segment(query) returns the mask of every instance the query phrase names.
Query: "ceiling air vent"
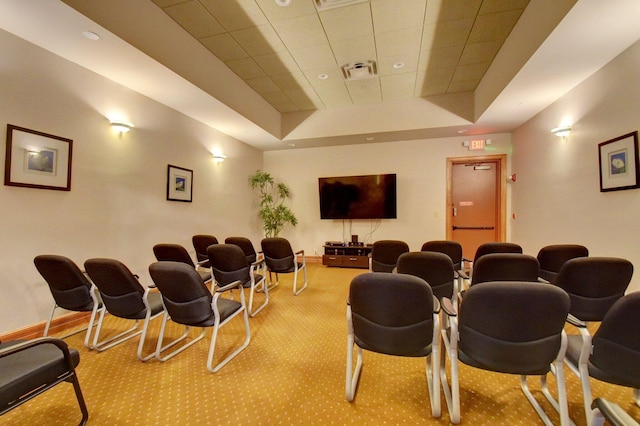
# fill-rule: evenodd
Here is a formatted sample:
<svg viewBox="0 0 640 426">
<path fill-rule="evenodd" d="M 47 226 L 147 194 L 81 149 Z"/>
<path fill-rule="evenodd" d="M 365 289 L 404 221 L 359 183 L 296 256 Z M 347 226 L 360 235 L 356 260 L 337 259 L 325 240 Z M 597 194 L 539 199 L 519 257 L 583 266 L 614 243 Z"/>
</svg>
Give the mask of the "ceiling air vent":
<svg viewBox="0 0 640 426">
<path fill-rule="evenodd" d="M 374 77 L 377 75 L 376 63 L 370 60 L 365 62 L 359 62 L 347 64 L 342 67 L 342 69 L 345 80 L 356 80 Z"/>
<path fill-rule="evenodd" d="M 315 4 L 318 11 L 320 11 L 338 7 L 345 6 L 366 1 L 368 0 L 315 0 Z"/>
</svg>

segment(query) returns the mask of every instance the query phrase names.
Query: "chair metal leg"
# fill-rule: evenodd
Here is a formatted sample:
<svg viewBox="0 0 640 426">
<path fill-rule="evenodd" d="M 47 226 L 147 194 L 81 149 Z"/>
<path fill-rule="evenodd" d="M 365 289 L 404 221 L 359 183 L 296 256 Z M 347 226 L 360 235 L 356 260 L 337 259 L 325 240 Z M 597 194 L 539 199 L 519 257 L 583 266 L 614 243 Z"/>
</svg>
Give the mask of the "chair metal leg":
<svg viewBox="0 0 640 426">
<path fill-rule="evenodd" d="M 250 292 L 249 303 L 248 307 L 250 316 L 253 317 L 258 313 L 268 304 L 269 300 L 269 295 L 268 291 L 269 289 L 266 283 L 266 279 L 263 275 L 263 279 L 256 283 L 255 282 L 252 274 L 251 280 L 252 282 Z M 254 293 L 258 292 L 258 288 L 262 288 L 264 293 L 265 299 L 263 303 L 257 309 L 253 310 L 253 303 Z"/>
<path fill-rule="evenodd" d="M 457 326 L 457 320 L 453 318 L 448 321 L 448 328 L 443 328 L 441 332 L 444 344 L 443 343 L 440 361 L 440 380 L 451 423 L 456 424 L 460 423 L 461 417 L 459 387 L 458 360 L 457 335 L 458 337 Z M 451 387 L 449 385 L 446 374 L 446 358 L 448 356 L 450 361 Z"/>
<path fill-rule="evenodd" d="M 213 373 L 218 371 L 232 359 L 248 346 L 251 336 L 248 317 L 248 311 L 245 304 L 244 297 L 244 293 L 241 289 L 240 294 L 242 307 L 221 322 L 217 309 L 214 310 L 215 316 L 215 324 L 213 329 L 207 362 L 207 370 Z M 223 326 L 228 322 L 239 314 L 242 315 L 244 323 L 246 337 L 242 345 L 235 350 L 221 361 L 217 365 L 213 366 L 213 361 L 216 341 L 219 328 Z M 211 304 L 216 304 L 216 296 Z"/>
<path fill-rule="evenodd" d="M 201 333 L 193 340 L 181 346 L 172 352 L 162 357 L 162 352 L 187 338 L 190 328 L 189 326 L 185 326 L 185 331 L 181 336 L 163 346 L 164 336 L 166 324 L 170 318 L 165 310 L 163 317 L 155 353 L 154 354 L 157 360 L 163 362 L 173 357 L 204 338 L 206 332 L 206 328 L 202 328 Z"/>
<path fill-rule="evenodd" d="M 348 338 L 347 349 L 346 379 L 346 385 L 345 392 L 346 400 L 350 402 L 354 400 L 356 392 L 358 387 L 361 370 L 363 365 L 362 348 L 358 347 L 354 345 L 354 338 L 353 334 L 349 334 Z M 353 352 L 354 348 L 357 352 L 355 369 L 353 369 Z"/>
<path fill-rule="evenodd" d="M 294 274 L 293 292 L 295 296 L 301 293 L 307 287 L 308 283 L 306 264 L 302 264 L 304 265 L 299 269 L 298 268 L 297 263 Z M 302 270 L 304 274 L 304 283 L 303 287 L 298 290 L 297 289 L 297 281 L 298 273 L 301 269 Z"/>
<path fill-rule="evenodd" d="M 431 406 L 432 417 L 439 418 L 441 415 L 440 374 L 440 326 L 439 315 L 434 315 L 434 329 L 433 331 L 434 341 L 431 354 L 426 357 L 426 374 L 427 384 Z"/>
<path fill-rule="evenodd" d="M 638 407 L 640 407 L 640 389 L 633 389 L 633 397 L 635 402 Z"/>
</svg>

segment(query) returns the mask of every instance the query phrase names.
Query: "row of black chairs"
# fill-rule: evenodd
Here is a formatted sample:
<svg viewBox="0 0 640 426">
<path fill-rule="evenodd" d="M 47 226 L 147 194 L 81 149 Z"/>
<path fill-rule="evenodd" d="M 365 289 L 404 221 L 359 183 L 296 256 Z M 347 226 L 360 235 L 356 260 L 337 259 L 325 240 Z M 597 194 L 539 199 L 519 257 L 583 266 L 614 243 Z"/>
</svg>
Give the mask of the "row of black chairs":
<svg viewBox="0 0 640 426">
<path fill-rule="evenodd" d="M 549 246 L 541 249 L 537 257 L 524 255 L 516 244 L 494 243 L 488 245 L 490 254 L 483 253 L 474 258 L 469 289 L 461 293 L 460 300 L 456 300 L 456 268 L 450 254 L 442 250 L 415 252 L 404 251 L 398 257 L 393 271 L 399 274 L 371 274 L 355 280 L 352 284 L 356 289 L 366 281 L 366 288 L 382 287 L 380 291 L 397 292 L 400 287 L 394 284 L 392 289 L 386 288 L 384 280 L 408 280 L 397 275 L 411 275 L 421 278 L 421 288 L 426 282 L 435 301 L 421 309 L 422 319 L 431 329 L 429 344 L 421 344 L 422 356 L 429 354 L 435 359 L 426 365 L 433 415 L 439 414 L 439 391 L 434 382 L 442 383 L 452 422 L 460 421 L 460 411 L 457 366 L 458 361 L 479 368 L 521 375 L 522 390 L 543 420 L 544 412 L 529 391 L 525 376 L 532 374 L 540 375 L 543 393 L 560 412 L 563 425 L 569 422 L 561 367 L 563 361 L 581 379 L 583 391 L 585 418 L 593 421 L 592 398 L 589 383 L 589 375 L 603 381 L 633 388 L 635 402 L 639 405 L 640 375 L 636 371 L 640 362 L 640 336 L 635 328 L 640 310 L 640 292 L 623 296 L 633 275 L 633 265 L 625 259 L 589 257 L 586 248 L 576 245 Z M 352 298 L 349 305 L 349 345 L 357 344 L 359 351 L 355 374 L 351 372 L 352 350 L 348 351 L 347 370 L 347 400 L 353 399 L 361 365 L 361 349 L 416 357 L 416 347 L 409 344 L 410 349 L 389 348 L 385 332 L 366 330 L 382 316 L 387 315 L 386 332 L 393 334 L 393 321 L 414 321 L 401 313 L 414 310 L 417 296 L 408 292 L 405 296 L 386 294 L 381 300 L 407 297 L 405 301 L 390 308 L 378 305 L 374 316 L 368 308 L 357 314 L 370 321 L 369 326 L 359 325 L 364 334 L 359 336 Z M 452 384 L 450 389 L 444 371 L 445 361 L 435 350 L 439 344 L 438 327 L 441 332 L 451 363 Z M 559 402 L 554 401 L 546 385 L 546 374 L 550 371 L 557 375 Z M 565 321 L 578 326 L 581 334 L 565 336 L 563 329 Z M 601 321 L 601 326 L 592 339 L 587 328 L 587 321 Z M 377 296 L 374 289 L 367 297 L 355 296 L 369 305 Z M 551 275 L 542 276 L 541 262 L 549 266 Z M 540 339 L 554 342 L 550 346 L 535 347 Z M 488 343 L 502 340 L 502 347 L 496 348 Z M 444 315 L 438 319 L 441 301 Z M 427 311 L 434 317 L 427 322 Z M 538 364 L 534 369 L 531 354 Z M 436 366 L 439 361 L 442 369 L 438 372 Z M 492 283 L 488 285 L 475 286 L 479 283 Z M 377 341 L 371 341 L 370 336 L 376 336 Z"/>
</svg>

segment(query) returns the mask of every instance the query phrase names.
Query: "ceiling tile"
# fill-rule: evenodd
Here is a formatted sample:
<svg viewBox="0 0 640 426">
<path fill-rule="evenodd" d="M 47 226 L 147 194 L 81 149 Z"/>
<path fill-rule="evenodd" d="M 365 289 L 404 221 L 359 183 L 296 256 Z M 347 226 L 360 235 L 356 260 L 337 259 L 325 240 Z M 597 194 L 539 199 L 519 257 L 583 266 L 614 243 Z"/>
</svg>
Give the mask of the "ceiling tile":
<svg viewBox="0 0 640 426">
<path fill-rule="evenodd" d="M 212 36 L 201 39 L 200 42 L 209 50 L 221 60 L 224 62 L 248 57 L 247 52 L 227 33 Z"/>
<path fill-rule="evenodd" d="M 469 43 L 474 43 L 491 40 L 504 40 L 510 33 L 521 14 L 522 10 L 517 10 L 486 15 L 478 16 L 469 37 Z"/>
<path fill-rule="evenodd" d="M 319 13 L 320 18 L 326 34 L 328 38 L 331 42 L 354 38 L 373 34 L 373 26 L 370 7 L 368 3 L 361 3 L 350 6 L 327 10 Z"/>
<path fill-rule="evenodd" d="M 346 81 L 347 88 L 354 104 L 368 104 L 380 102 L 382 101 L 382 96 L 380 86 L 379 77 L 378 77 L 359 80 Z"/>
<path fill-rule="evenodd" d="M 448 47 L 421 52 L 418 65 L 418 69 L 421 70 L 436 68 L 454 68 L 458 64 L 464 48 L 463 44 L 456 46 Z"/>
<path fill-rule="evenodd" d="M 432 24 L 425 25 L 422 38 L 422 49 L 434 49 L 455 46 L 464 45 L 466 42 L 473 26 L 474 18 L 463 19 Z"/>
<path fill-rule="evenodd" d="M 295 104 L 288 98 L 285 93 L 281 91 L 279 92 L 275 92 L 262 94 L 261 96 L 276 108 L 279 112 L 283 113 L 290 112 L 294 112 L 299 110 Z"/>
<path fill-rule="evenodd" d="M 328 69 L 337 66 L 332 50 L 328 44 L 318 45 L 301 49 L 292 50 L 291 54 L 301 70 L 320 68 Z"/>
<path fill-rule="evenodd" d="M 266 18 L 254 0 L 199 0 L 204 6 L 227 31 L 232 31 L 262 25 L 268 23 Z"/>
<path fill-rule="evenodd" d="M 197 39 L 217 34 L 222 34 L 225 30 L 205 8 L 198 1 L 193 0 L 165 8 L 164 11 L 193 36 Z"/>
<path fill-rule="evenodd" d="M 376 57 L 376 50 L 374 36 L 370 34 L 370 36 L 359 37 L 351 39 L 339 41 L 332 43 L 333 50 L 337 63 L 342 66 L 348 63 L 369 60 Z"/>
<path fill-rule="evenodd" d="M 442 22 L 467 18 L 474 18 L 477 14 L 481 4 L 482 4 L 482 0 L 430 0 L 427 2 L 426 23 Z"/>
<path fill-rule="evenodd" d="M 280 52 L 286 50 L 284 45 L 276 33 L 270 25 L 262 25 L 259 26 L 231 32 L 231 35 L 251 56 L 268 54 L 274 52 Z"/>
<path fill-rule="evenodd" d="M 277 92 L 282 90 L 268 77 L 264 76 L 262 77 L 247 79 L 244 81 L 250 86 L 257 92 L 260 94 Z"/>
<path fill-rule="evenodd" d="M 315 92 L 311 87 L 306 88 L 300 88 L 289 90 L 285 90 L 285 94 L 289 97 L 300 110 L 311 110 L 320 109 L 324 107 L 324 105 Z"/>
<path fill-rule="evenodd" d="M 293 0 L 289 6 L 283 7 L 277 5 L 274 0 L 255 0 L 260 8 L 269 20 L 269 21 L 273 23 L 281 20 L 285 20 L 304 15 L 316 14 L 317 11 L 312 0 Z"/>
<path fill-rule="evenodd" d="M 401 30 L 375 34 L 376 46 L 378 57 L 386 57 L 401 54 L 414 52 L 416 53 L 420 50 L 422 31 L 422 27 L 414 27 Z"/>
<path fill-rule="evenodd" d="M 225 64 L 241 78 L 244 79 L 255 78 L 265 76 L 264 72 L 252 58 L 245 58 L 226 62 Z"/>
<path fill-rule="evenodd" d="M 254 59 L 267 75 L 285 74 L 293 70 L 299 70 L 297 64 L 293 58 L 288 52 L 284 51 L 260 56 L 255 56 Z"/>
<path fill-rule="evenodd" d="M 382 93 L 382 97 L 384 101 L 403 99 L 409 99 L 413 97 L 416 80 L 416 73 L 405 73 L 403 74 L 398 74 L 383 76 L 380 77 L 380 82 Z"/>
<path fill-rule="evenodd" d="M 297 89 L 311 87 L 305 75 L 301 72 L 293 72 L 295 73 L 278 74 L 271 77 L 274 82 L 284 91 Z"/>
<path fill-rule="evenodd" d="M 497 53 L 503 43 L 497 40 L 485 42 L 468 44 L 464 49 L 459 62 L 462 65 L 481 62 L 491 62 Z"/>
<path fill-rule="evenodd" d="M 293 18 L 288 20 L 280 21 L 273 24 L 276 32 L 289 50 L 322 44 L 327 44 L 327 40 L 323 28 L 317 15 L 305 15 L 305 16 Z"/>
<path fill-rule="evenodd" d="M 528 4 L 530 0 L 484 0 L 481 7 L 479 11 L 479 15 L 489 14 L 499 12 L 518 9 L 524 9 Z"/>
<path fill-rule="evenodd" d="M 380 57 L 377 65 L 378 73 L 380 76 L 416 72 L 418 68 L 418 55 L 414 52 L 413 54 L 409 54 L 387 57 Z M 394 64 L 398 63 L 401 62 L 405 65 L 401 68 L 394 68 Z"/>
<path fill-rule="evenodd" d="M 417 27 L 422 28 L 425 11 L 425 5 L 427 2 L 423 0 L 405 0 L 399 1 L 377 0 L 371 0 L 371 9 L 375 26 L 375 34 L 404 29 L 411 27 Z"/>
<path fill-rule="evenodd" d="M 446 93 L 456 93 L 469 92 L 475 90 L 481 79 L 477 79 L 475 80 L 456 81 L 451 83 Z"/>
<path fill-rule="evenodd" d="M 182 3 L 185 1 L 183 0 L 152 0 L 153 2 L 154 3 L 160 7 L 163 8 L 180 3 Z"/>
<path fill-rule="evenodd" d="M 445 93 L 450 83 L 456 68 L 428 68 L 424 74 L 416 78 L 416 94 L 422 97 Z"/>
<path fill-rule="evenodd" d="M 458 66 L 454 74 L 452 81 L 479 80 L 480 80 L 485 73 L 489 66 L 491 62 L 485 62 L 481 63 L 476 63 Z"/>
</svg>

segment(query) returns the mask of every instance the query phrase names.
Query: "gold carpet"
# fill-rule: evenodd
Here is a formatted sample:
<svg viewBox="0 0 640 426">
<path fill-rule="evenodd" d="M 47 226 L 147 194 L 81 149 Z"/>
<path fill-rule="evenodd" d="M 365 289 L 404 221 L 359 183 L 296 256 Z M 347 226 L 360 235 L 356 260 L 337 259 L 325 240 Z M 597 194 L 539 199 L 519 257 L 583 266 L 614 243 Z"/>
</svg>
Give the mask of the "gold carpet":
<svg viewBox="0 0 640 426">
<path fill-rule="evenodd" d="M 252 337 L 250 345 L 217 373 L 209 373 L 205 366 L 210 335 L 174 358 L 162 363 L 154 359 L 142 364 L 136 357 L 137 339 L 100 353 L 86 350 L 82 344 L 84 333 L 67 338 L 69 345 L 80 350 L 81 357 L 78 374 L 90 414 L 89 425 L 306 425 L 450 424 L 443 397 L 442 418 L 434 419 L 431 415 L 425 377 L 425 359 L 400 358 L 365 352 L 363 370 L 356 399 L 351 404 L 345 400 L 346 321 L 346 300 L 350 279 L 366 270 L 330 268 L 317 264 L 308 264 L 310 286 L 298 296 L 292 295 L 292 275 L 281 275 L 281 284 L 270 292 L 270 304 L 254 318 L 250 318 Z M 531 425 L 542 424 L 520 390 L 519 377 L 486 372 L 461 365 L 460 374 L 462 425 Z M 71 385 L 62 384 L 0 418 L 1 425 L 77 425 L 80 415 Z M 619 404 L 635 418 L 640 420 L 640 409 L 633 404 L 631 390 L 592 381 L 594 397 L 603 396 Z M 241 321 L 236 319 L 220 330 L 215 360 L 220 360 L 227 350 L 242 341 Z M 565 368 L 571 416 L 578 426 L 585 423 L 578 379 Z M 537 378 L 530 378 L 530 385 L 536 397 L 557 424 L 559 418 L 542 395 Z M 112 332 L 127 325 L 122 320 L 107 318 L 105 330 Z M 151 329 L 147 350 L 154 349 L 159 326 L 158 318 Z M 549 383 L 554 395 L 555 380 L 550 378 Z M 258 294 L 254 303 L 261 303 L 263 295 Z M 173 326 L 175 336 L 182 331 Z"/>
</svg>

